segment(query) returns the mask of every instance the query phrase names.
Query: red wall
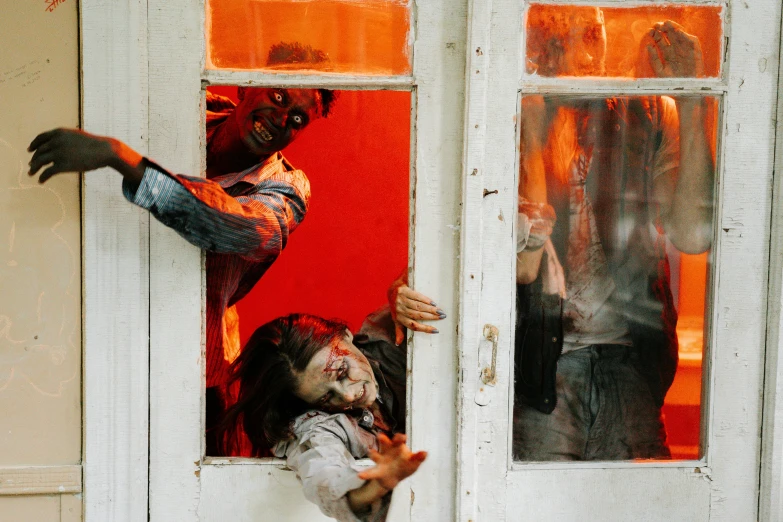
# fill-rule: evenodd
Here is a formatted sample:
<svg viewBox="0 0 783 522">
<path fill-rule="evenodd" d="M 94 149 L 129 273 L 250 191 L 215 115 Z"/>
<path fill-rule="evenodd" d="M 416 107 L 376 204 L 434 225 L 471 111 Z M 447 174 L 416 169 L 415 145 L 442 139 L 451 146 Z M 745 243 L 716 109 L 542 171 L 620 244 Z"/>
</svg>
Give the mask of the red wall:
<svg viewBox="0 0 783 522">
<path fill-rule="evenodd" d="M 366 314 L 386 302 L 385 290 L 407 264 L 408 234 L 410 130 L 410 93 L 389 91 L 342 91 L 328 118 L 315 121 L 283 152 L 292 164 L 306 173 L 311 183 L 312 196 L 306 219 L 292 235 L 282 254 L 247 297 L 239 303 L 240 330 L 243 344 L 258 326 L 276 317 L 294 312 L 304 312 L 346 320 L 353 329 L 358 328 Z M 236 99 L 236 87 L 214 87 L 209 90 Z"/>
</svg>

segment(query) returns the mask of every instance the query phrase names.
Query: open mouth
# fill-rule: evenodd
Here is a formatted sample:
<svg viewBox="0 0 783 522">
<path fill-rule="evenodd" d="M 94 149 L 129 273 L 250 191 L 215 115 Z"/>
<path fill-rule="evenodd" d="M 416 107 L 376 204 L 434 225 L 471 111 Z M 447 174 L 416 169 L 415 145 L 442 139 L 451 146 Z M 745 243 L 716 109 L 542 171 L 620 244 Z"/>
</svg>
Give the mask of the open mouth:
<svg viewBox="0 0 783 522">
<path fill-rule="evenodd" d="M 274 137 L 264 125 L 261 120 L 254 120 L 254 124 L 253 127 L 255 132 L 262 142 L 268 143 L 272 141 Z"/>
<path fill-rule="evenodd" d="M 365 394 L 366 390 L 366 386 L 364 385 L 363 385 L 361 390 L 357 397 L 354 399 L 353 403 L 355 404 L 359 404 L 363 398 Z"/>
</svg>

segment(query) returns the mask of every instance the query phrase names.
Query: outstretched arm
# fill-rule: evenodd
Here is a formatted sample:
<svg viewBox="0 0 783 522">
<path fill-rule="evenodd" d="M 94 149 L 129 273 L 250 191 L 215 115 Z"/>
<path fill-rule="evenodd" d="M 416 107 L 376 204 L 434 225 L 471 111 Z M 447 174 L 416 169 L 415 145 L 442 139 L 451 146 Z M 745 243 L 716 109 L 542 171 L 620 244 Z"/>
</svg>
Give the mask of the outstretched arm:
<svg viewBox="0 0 783 522">
<path fill-rule="evenodd" d="M 521 126 L 519 200 L 528 202 L 534 206 L 543 206 L 548 203 L 547 198 L 546 177 L 543 154 L 546 126 L 546 114 L 544 98 L 540 96 L 526 96 L 522 98 L 521 115 Z M 543 251 L 542 247 L 532 251 L 526 249 L 517 253 L 516 279 L 518 284 L 531 284 L 538 277 Z M 524 232 L 518 230 L 518 235 Z"/>
<path fill-rule="evenodd" d="M 413 454 L 406 444 L 406 435 L 398 433 L 391 440 L 381 433 L 378 437 L 380 451 L 371 451 L 369 456 L 377 465 L 359 473 L 359 478 L 367 481 L 364 485 L 349 492 L 347 496 L 350 507 L 356 514 L 364 510 L 396 487 L 399 482 L 413 474 L 426 458 L 427 453 L 422 451 Z"/>
<path fill-rule="evenodd" d="M 123 175 L 123 193 L 129 201 L 148 210 L 161 222 L 174 230 L 192 244 L 212 252 L 236 254 L 254 261 L 270 261 L 275 259 L 285 246 L 289 235 L 304 219 L 309 197 L 309 183 L 301 171 L 278 173 L 275 165 L 265 165 L 271 170 L 250 194 L 232 197 L 216 182 L 202 178 L 172 174 L 148 161 L 121 142 L 112 138 L 92 135 L 75 129 L 57 129 L 39 135 L 29 146 L 35 152 L 31 161 L 31 175 L 50 163 L 41 175 L 39 182 L 44 182 L 57 173 L 87 171 L 109 166 Z"/>
<path fill-rule="evenodd" d="M 656 177 L 654 186 L 655 196 L 660 206 L 664 227 L 671 242 L 682 252 L 694 254 L 706 251 L 711 245 L 713 234 L 713 197 L 715 169 L 706 131 L 708 103 L 706 97 L 676 97 L 675 102 L 679 119 L 679 167 Z M 698 38 L 685 32 L 681 26 L 671 21 L 655 24 L 649 33 L 644 44 L 654 73 L 657 77 L 701 77 L 704 73 L 703 57 Z"/>
</svg>

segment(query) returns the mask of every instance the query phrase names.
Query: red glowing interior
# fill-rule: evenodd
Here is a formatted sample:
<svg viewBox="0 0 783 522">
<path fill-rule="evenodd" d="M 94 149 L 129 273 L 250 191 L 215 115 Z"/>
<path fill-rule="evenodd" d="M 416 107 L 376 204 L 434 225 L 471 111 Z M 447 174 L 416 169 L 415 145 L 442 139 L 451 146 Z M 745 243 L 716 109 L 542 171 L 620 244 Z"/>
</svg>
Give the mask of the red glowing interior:
<svg viewBox="0 0 783 522">
<path fill-rule="evenodd" d="M 315 121 L 283 152 L 291 163 L 306 173 L 310 181 L 312 194 L 309 211 L 303 223 L 293 234 L 281 255 L 250 293 L 238 305 L 240 332 L 243 345 L 257 327 L 276 317 L 295 312 L 304 312 L 347 321 L 352 330 L 358 328 L 366 315 L 386 302 L 386 289 L 407 264 L 410 160 L 410 125 L 411 96 L 409 92 L 381 91 L 342 91 L 328 118 Z M 211 87 L 209 91 L 236 99 L 236 87 Z"/>
<path fill-rule="evenodd" d="M 409 92 L 379 91 L 342 91 L 329 118 L 313 122 L 284 153 L 294 166 L 307 172 L 312 188 L 311 207 L 304 222 L 292 236 L 285 250 L 248 296 L 238 304 L 241 337 L 243 345 L 258 326 L 276 317 L 294 312 L 304 312 L 345 319 L 354 330 L 369 312 L 386 302 L 386 289 L 407 263 L 408 246 L 411 96 Z M 669 444 L 674 458 L 698 458 L 699 440 L 704 316 L 709 256 L 705 253 L 700 255 L 679 254 L 672 262 L 679 313 L 680 362 L 675 382 L 667 395 L 664 407 Z M 236 99 L 236 87 L 211 87 L 210 91 Z"/>
<path fill-rule="evenodd" d="M 722 39 L 722 8 L 718 6 L 649 5 L 629 8 L 601 7 L 605 23 L 606 37 L 606 77 L 652 77 L 652 71 L 647 67 L 637 67 L 639 46 L 643 36 L 655 23 L 670 20 L 681 25 L 687 33 L 698 37 L 704 57 L 704 77 L 717 77 L 720 73 Z M 544 57 L 578 46 L 583 46 L 591 35 L 575 31 L 573 17 L 577 11 L 591 8 L 563 5 L 533 4 L 528 10 L 526 20 L 526 44 L 527 72 L 533 74 L 540 68 L 544 71 Z M 573 71 L 568 73 L 552 74 L 556 76 L 577 76 L 588 75 Z"/>
<path fill-rule="evenodd" d="M 678 310 L 679 314 L 677 330 L 680 358 L 675 379 L 666 396 L 663 408 L 667 433 L 667 440 L 674 459 L 697 459 L 700 454 L 700 420 L 703 360 L 706 355 L 704 337 L 704 331 L 706 307 L 706 294 L 709 258 L 709 252 L 697 255 L 679 254 Z M 678 260 L 672 260 L 673 268 Z"/>
<path fill-rule="evenodd" d="M 246 0 L 224 1 L 208 0 L 206 6 L 207 68 L 248 69 L 265 69 L 270 46 L 282 42 L 297 42 L 326 52 L 330 62 L 314 67 L 286 67 L 287 71 L 305 72 L 315 69 L 321 72 L 386 75 L 402 75 L 411 73 L 411 43 L 409 39 L 411 13 L 409 0 Z"/>
</svg>

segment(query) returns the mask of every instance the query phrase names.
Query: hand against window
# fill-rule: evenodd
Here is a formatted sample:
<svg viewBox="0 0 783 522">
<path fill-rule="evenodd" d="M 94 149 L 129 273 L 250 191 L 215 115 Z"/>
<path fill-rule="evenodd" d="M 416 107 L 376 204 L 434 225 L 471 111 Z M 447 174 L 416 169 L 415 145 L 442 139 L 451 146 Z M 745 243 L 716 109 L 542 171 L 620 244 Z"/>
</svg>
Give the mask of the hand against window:
<svg viewBox="0 0 783 522">
<path fill-rule="evenodd" d="M 704 66 L 702 50 L 698 38 L 685 32 L 684 28 L 670 19 L 662 23 L 656 23 L 644 37 L 641 42 L 642 48 L 646 50 L 651 68 L 656 77 L 704 77 Z"/>
<path fill-rule="evenodd" d="M 437 329 L 431 326 L 418 323 L 417 320 L 437 320 L 444 319 L 446 315 L 431 299 L 407 286 L 407 269 L 405 269 L 398 279 L 393 282 L 387 292 L 392 318 L 395 323 L 395 344 L 399 346 L 405 337 L 404 328 L 412 330 L 427 333 L 438 333 Z"/>
<path fill-rule="evenodd" d="M 416 472 L 422 462 L 426 459 L 427 453 L 423 451 L 413 453 L 406 444 L 407 436 L 398 432 L 391 440 L 383 434 L 378 435 L 379 451 L 370 450 L 369 456 L 377 466 L 361 472 L 357 475 L 364 480 L 376 480 L 380 486 L 387 490 L 392 490 L 401 481 Z"/>
</svg>

